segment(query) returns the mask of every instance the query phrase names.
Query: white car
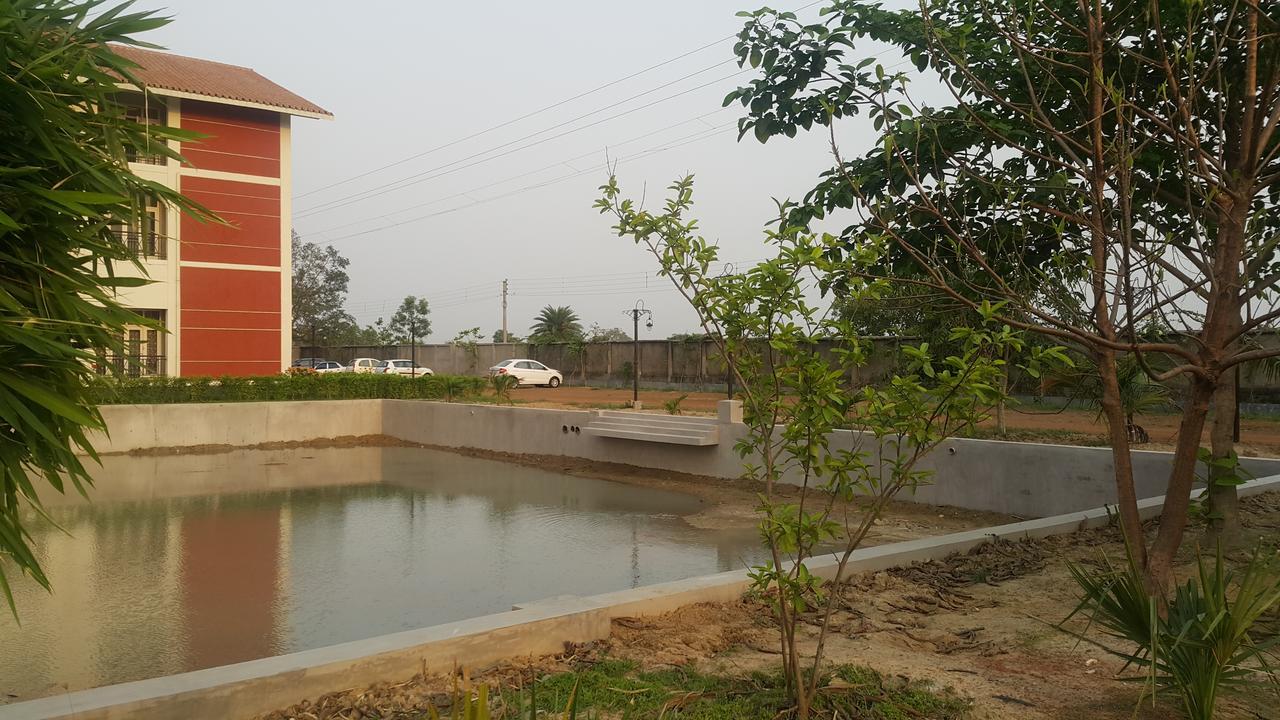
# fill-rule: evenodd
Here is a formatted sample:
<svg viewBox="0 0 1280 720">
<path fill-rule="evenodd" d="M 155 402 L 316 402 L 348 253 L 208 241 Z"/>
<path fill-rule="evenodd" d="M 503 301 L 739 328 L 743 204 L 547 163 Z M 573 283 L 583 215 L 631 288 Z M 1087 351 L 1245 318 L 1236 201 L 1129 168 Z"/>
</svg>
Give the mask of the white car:
<svg viewBox="0 0 1280 720">
<path fill-rule="evenodd" d="M 429 376 L 434 374 L 430 368 L 415 365 L 413 361 L 408 359 L 394 359 L 386 361 L 385 367 L 381 371 L 385 373 L 398 374 L 408 376 Z"/>
<path fill-rule="evenodd" d="M 537 361 L 529 359 L 509 359 L 501 362 L 489 369 L 491 375 L 510 375 L 516 377 L 518 385 L 538 385 L 553 388 L 560 386 L 563 381 L 563 375 L 557 370 L 548 367 Z"/>
<path fill-rule="evenodd" d="M 364 373 L 377 373 L 382 372 L 386 365 L 385 361 L 372 358 L 355 358 L 346 369 L 345 372 Z"/>
<path fill-rule="evenodd" d="M 326 374 L 327 373 L 335 373 L 346 372 L 346 367 L 341 364 L 341 363 L 333 361 L 324 361 L 314 365 L 314 370 L 318 373 Z"/>
</svg>

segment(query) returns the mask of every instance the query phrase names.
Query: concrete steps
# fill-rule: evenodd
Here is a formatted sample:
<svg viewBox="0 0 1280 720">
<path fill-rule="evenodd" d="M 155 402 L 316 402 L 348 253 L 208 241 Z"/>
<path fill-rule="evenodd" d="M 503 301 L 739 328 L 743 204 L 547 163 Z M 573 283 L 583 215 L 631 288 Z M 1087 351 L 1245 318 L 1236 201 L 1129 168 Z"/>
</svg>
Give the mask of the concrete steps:
<svg viewBox="0 0 1280 720">
<path fill-rule="evenodd" d="M 687 417 L 634 412 L 603 411 L 582 429 L 584 433 L 595 436 L 660 443 L 700 446 L 710 446 L 719 444 L 719 423 L 716 419 Z"/>
</svg>

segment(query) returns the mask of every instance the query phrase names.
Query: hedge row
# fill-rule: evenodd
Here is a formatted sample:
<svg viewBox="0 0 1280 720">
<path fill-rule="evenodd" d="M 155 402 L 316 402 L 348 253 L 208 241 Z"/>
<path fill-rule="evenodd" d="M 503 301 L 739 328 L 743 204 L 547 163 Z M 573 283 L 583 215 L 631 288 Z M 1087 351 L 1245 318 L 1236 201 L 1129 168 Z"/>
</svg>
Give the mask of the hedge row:
<svg viewBox="0 0 1280 720">
<path fill-rule="evenodd" d="M 133 404 L 363 399 L 414 399 L 451 400 L 478 397 L 489 384 L 486 378 L 465 376 L 437 375 L 416 378 L 385 374 L 332 373 L 328 374 L 309 373 L 250 377 L 170 377 L 108 378 L 100 381 L 94 396 L 99 404 Z"/>
</svg>

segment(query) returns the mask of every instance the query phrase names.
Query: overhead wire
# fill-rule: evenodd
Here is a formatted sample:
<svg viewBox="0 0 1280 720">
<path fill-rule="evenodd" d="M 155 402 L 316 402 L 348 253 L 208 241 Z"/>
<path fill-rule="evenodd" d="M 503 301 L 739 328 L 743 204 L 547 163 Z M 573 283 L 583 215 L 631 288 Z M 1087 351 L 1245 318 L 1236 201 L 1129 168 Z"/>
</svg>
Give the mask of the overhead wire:
<svg viewBox="0 0 1280 720">
<path fill-rule="evenodd" d="M 682 53 L 674 57 L 551 104 L 487 128 L 425 150 L 395 161 L 300 194 L 296 198 L 303 198 L 406 163 L 490 133 L 557 108 L 622 83 L 695 54 L 736 37 L 735 33 Z"/>
<path fill-rule="evenodd" d="M 399 214 L 456 198 L 468 196 L 477 190 L 469 190 L 455 193 L 419 203 L 373 217 L 369 217 L 316 231 L 309 231 L 308 235 L 322 236 L 334 231 Z M 592 150 L 581 154 L 553 162 L 542 167 L 492 182 L 487 187 L 496 186 L 565 166 L 576 172 L 581 172 L 569 163 L 596 155 L 601 151 Z M 721 108 L 714 111 L 695 116 L 670 125 L 635 136 L 616 144 L 607 145 L 611 149 L 621 147 L 683 125 L 702 120 L 713 115 L 723 112 L 726 108 Z"/>
<path fill-rule="evenodd" d="M 470 203 L 418 216 L 357 232 L 347 234 L 325 241 L 331 245 L 346 240 L 402 226 L 423 220 L 453 213 L 468 208 L 489 203 L 528 191 L 545 187 L 597 171 L 596 169 L 585 169 L 562 177 L 520 187 L 504 193 Z M 636 160 L 716 136 L 718 132 L 724 130 L 726 126 L 713 128 L 708 133 L 700 133 L 698 137 L 679 143 L 617 160 L 618 164 Z M 476 192 L 490 186 L 486 185 L 470 192 Z"/>
<path fill-rule="evenodd" d="M 650 102 L 526 144 L 489 157 L 484 156 L 514 144 L 528 140 L 596 113 L 596 111 L 467 156 L 451 162 L 348 196 L 296 212 L 295 218 L 301 219 L 330 211 L 379 196 L 384 192 L 394 192 L 467 169 L 494 160 L 503 158 L 543 144 L 654 106 L 705 88 L 746 73 L 749 69 L 741 69 L 730 74 L 658 99 Z"/>
<path fill-rule="evenodd" d="M 295 198 L 303 198 L 409 162 L 520 122 L 630 80 L 708 49 L 739 35 L 735 32 L 629 74 L 556 102 L 487 128 L 369 170 L 342 179 L 321 187 L 299 194 Z M 799 12 L 819 4 L 823 0 L 813 0 L 791 12 Z"/>
</svg>

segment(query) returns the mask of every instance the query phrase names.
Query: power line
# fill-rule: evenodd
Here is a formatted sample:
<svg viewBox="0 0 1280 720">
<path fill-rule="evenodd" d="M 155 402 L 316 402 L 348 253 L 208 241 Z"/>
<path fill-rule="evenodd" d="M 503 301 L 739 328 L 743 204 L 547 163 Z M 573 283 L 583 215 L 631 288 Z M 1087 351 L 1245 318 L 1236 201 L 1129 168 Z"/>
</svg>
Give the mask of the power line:
<svg viewBox="0 0 1280 720">
<path fill-rule="evenodd" d="M 568 163 L 596 155 L 600 150 L 593 150 L 575 156 L 554 162 L 539 168 L 502 179 L 471 190 L 459 192 L 412 205 L 400 209 L 317 231 L 309 231 L 313 235 L 323 235 L 327 233 L 406 212 L 460 197 L 466 197 L 475 192 L 533 175 L 538 174 L 564 166 L 576 172 L 582 172 Z M 621 147 L 662 132 L 723 112 L 725 107 L 718 110 L 696 116 L 631 138 L 616 144 L 606 146 L 613 148 Z M 679 142 L 693 135 L 674 139 L 668 142 Z M 704 132 L 709 128 L 705 128 L 694 135 Z"/>
<path fill-rule="evenodd" d="M 554 109 L 609 88 L 708 49 L 738 36 L 736 32 L 673 57 L 575 95 L 482 130 L 387 164 L 303 193 L 295 197 L 302 198 L 332 188 L 411 161 L 495 131 Z M 823 0 L 815 0 L 797 8 L 794 12 L 799 12 L 818 4 Z"/>
<path fill-rule="evenodd" d="M 301 194 L 296 198 L 303 198 L 391 168 L 434 153 L 501 129 L 609 88 L 717 45 L 736 36 L 735 34 L 714 41 L 666 60 L 560 101 L 474 133 L 434 147 L 407 157 Z"/>
<path fill-rule="evenodd" d="M 632 109 L 626 110 L 489 157 L 484 156 L 512 145 L 533 138 L 629 101 L 633 98 L 609 106 L 456 160 L 379 186 L 302 210 L 294 216 L 302 218 L 326 212 L 381 195 L 383 191 L 392 192 L 435 179 L 493 160 L 502 158 L 654 106 L 705 88 L 746 73 L 749 69 L 743 69 L 708 82 L 658 99 Z M 702 72 L 698 72 L 654 89 L 660 89 Z"/>
<path fill-rule="evenodd" d="M 362 231 L 344 235 L 325 241 L 330 245 L 349 239 L 391 229 L 423 220 L 448 214 L 479 205 L 489 203 L 531 190 L 542 188 L 584 175 L 596 170 L 588 169 L 551 180 L 524 186 L 511 191 L 463 205 L 414 217 Z M 712 137 L 725 128 L 714 128 L 712 134 L 706 134 L 684 142 L 618 160 L 619 164 L 673 149 Z M 491 186 L 487 185 L 474 191 L 482 190 Z"/>
</svg>

